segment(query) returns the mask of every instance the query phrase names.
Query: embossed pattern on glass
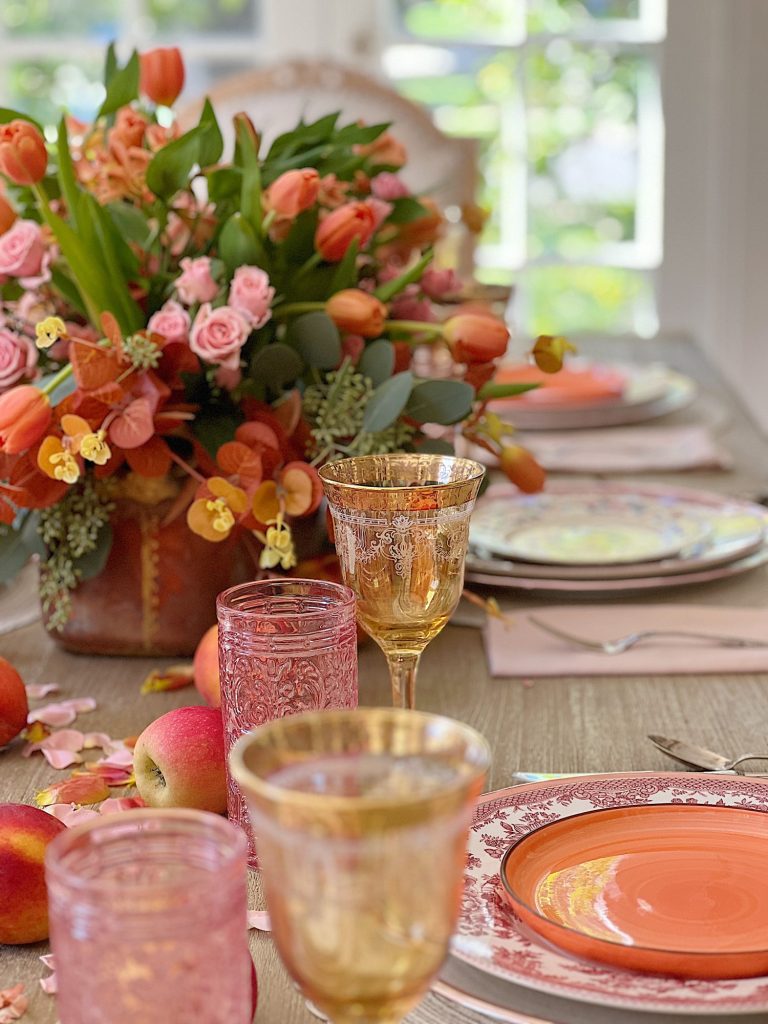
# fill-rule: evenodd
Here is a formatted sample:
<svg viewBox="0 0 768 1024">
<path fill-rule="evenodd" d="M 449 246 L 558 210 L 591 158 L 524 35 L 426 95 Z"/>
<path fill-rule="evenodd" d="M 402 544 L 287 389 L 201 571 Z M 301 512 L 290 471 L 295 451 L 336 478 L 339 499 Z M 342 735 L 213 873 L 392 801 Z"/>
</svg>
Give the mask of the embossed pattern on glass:
<svg viewBox="0 0 768 1024">
<path fill-rule="evenodd" d="M 274 579 L 243 584 L 223 592 L 217 601 L 221 704 L 227 753 L 242 734 L 271 720 L 308 711 L 355 708 L 358 700 L 357 641 L 354 594 L 346 587 L 327 582 L 289 579 Z M 245 831 L 249 841 L 249 863 L 255 868 L 259 866 L 245 803 L 236 783 L 228 770 L 228 817 Z"/>
<path fill-rule="evenodd" d="M 491 757 L 484 739 L 469 727 L 446 718 L 400 709 L 362 708 L 355 712 L 335 712 L 297 716 L 268 725 L 238 742 L 231 756 L 232 770 L 245 793 L 259 844 L 263 883 L 276 946 L 290 974 L 307 998 L 336 1024 L 396 1024 L 422 998 L 445 958 L 461 899 L 468 823 Z"/>
<path fill-rule="evenodd" d="M 344 579 L 357 596 L 357 619 L 385 652 L 390 670 L 394 706 L 415 707 L 415 681 L 421 652 L 445 625 L 458 603 L 462 590 L 470 517 L 485 469 L 471 460 L 435 455 L 400 454 L 358 457 L 328 464 L 319 470 L 333 517 L 335 540 Z"/>
<path fill-rule="evenodd" d="M 61 1024 L 136 1024 L 141 1021 L 161 1021 L 165 1024 L 245 1024 L 251 1020 L 251 964 L 247 941 L 247 888 L 246 843 L 241 832 L 216 815 L 194 810 L 151 810 L 114 815 L 65 831 L 52 842 L 46 854 L 46 878 L 49 896 L 50 931 L 58 981 L 57 1011 Z"/>
</svg>

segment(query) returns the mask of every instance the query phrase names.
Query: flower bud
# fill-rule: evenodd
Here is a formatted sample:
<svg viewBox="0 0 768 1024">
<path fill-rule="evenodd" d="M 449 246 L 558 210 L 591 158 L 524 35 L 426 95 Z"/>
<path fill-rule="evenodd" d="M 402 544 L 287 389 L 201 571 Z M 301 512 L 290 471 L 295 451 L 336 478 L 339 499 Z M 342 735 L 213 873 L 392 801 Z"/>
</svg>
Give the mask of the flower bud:
<svg viewBox="0 0 768 1024">
<path fill-rule="evenodd" d="M 536 493 L 543 489 L 546 478 L 546 473 L 529 451 L 518 445 L 507 445 L 502 448 L 500 455 L 500 465 L 502 470 L 509 479 L 517 488 L 525 493 Z"/>
<path fill-rule="evenodd" d="M 0 396 L 0 451 L 10 455 L 20 453 L 31 447 L 45 433 L 51 418 L 51 410 L 49 396 L 32 385 L 22 385 L 13 388 Z"/>
<path fill-rule="evenodd" d="M 169 106 L 173 104 L 183 89 L 185 78 L 184 64 L 180 50 L 174 46 L 166 48 L 157 48 L 142 54 L 140 58 L 140 91 L 156 104 Z"/>
<path fill-rule="evenodd" d="M 532 354 L 537 367 L 545 373 L 556 373 L 562 368 L 566 352 L 575 352 L 576 348 L 562 337 L 556 336 L 541 335 L 537 339 L 532 350 Z"/>
<path fill-rule="evenodd" d="M 490 316 L 468 313 L 450 317 L 443 325 L 443 336 L 451 348 L 455 359 L 464 363 L 481 363 L 490 361 L 504 355 L 506 351 L 510 335 L 508 328 L 502 321 Z"/>
<path fill-rule="evenodd" d="M 17 219 L 17 213 L 4 196 L 0 194 L 0 235 L 5 234 L 11 227 Z"/>
<path fill-rule="evenodd" d="M 365 338 L 374 338 L 381 335 L 387 311 L 385 305 L 373 295 L 358 289 L 345 289 L 336 293 L 327 300 L 325 308 L 327 314 L 334 322 L 340 331 L 360 335 Z"/>
<path fill-rule="evenodd" d="M 320 186 L 319 173 L 313 168 L 301 168 L 287 171 L 280 175 L 265 192 L 265 207 L 280 216 L 293 219 L 301 212 L 312 206 L 316 201 Z"/>
<path fill-rule="evenodd" d="M 353 240 L 357 239 L 361 248 L 365 246 L 370 239 L 375 229 L 375 213 L 366 202 L 351 202 L 340 206 L 328 214 L 320 221 L 315 236 L 315 247 L 323 259 L 329 262 L 337 262 L 342 259 Z"/>
<path fill-rule="evenodd" d="M 37 128 L 28 121 L 18 119 L 0 126 L 0 171 L 17 185 L 29 185 L 39 182 L 45 175 L 48 157 L 43 136 Z"/>
</svg>

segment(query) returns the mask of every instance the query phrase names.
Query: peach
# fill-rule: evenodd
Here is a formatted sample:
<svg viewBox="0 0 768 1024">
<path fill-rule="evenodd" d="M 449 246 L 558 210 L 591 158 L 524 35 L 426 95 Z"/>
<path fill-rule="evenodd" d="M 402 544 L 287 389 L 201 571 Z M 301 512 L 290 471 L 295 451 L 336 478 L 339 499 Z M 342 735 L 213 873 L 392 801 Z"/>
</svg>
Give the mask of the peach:
<svg viewBox="0 0 768 1024">
<path fill-rule="evenodd" d="M 194 684 L 208 705 L 216 708 L 220 707 L 220 684 L 218 654 L 218 625 L 213 625 L 208 629 L 199 642 L 194 654 L 193 665 Z"/>
<path fill-rule="evenodd" d="M 216 708 L 196 706 L 173 709 L 154 721 L 139 735 L 134 751 L 134 773 L 139 794 L 149 807 L 187 807 L 219 813 L 226 811 L 226 783 L 224 738 L 221 712 Z"/>
<path fill-rule="evenodd" d="M 0 657 L 0 747 L 5 745 L 22 731 L 26 724 L 29 709 L 26 691 L 21 677 L 14 667 L 6 660 Z"/>
<path fill-rule="evenodd" d="M 36 942 L 46 939 L 48 935 L 48 906 L 44 872 L 44 856 L 47 845 L 59 833 L 66 830 L 66 826 L 49 814 L 28 804 L 0 804 L 0 943 L 21 944 Z"/>
</svg>

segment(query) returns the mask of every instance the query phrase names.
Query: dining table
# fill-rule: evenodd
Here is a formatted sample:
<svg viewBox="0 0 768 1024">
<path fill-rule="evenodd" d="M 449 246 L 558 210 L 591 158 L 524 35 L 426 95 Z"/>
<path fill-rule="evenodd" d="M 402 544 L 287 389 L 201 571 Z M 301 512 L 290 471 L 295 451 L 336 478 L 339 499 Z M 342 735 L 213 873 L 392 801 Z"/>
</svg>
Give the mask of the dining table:
<svg viewBox="0 0 768 1024">
<path fill-rule="evenodd" d="M 480 731 L 490 743 L 494 757 L 486 789 L 506 787 L 516 772 L 591 773 L 674 770 L 675 766 L 646 739 L 649 732 L 683 738 L 729 754 L 766 747 L 768 736 L 768 675 L 760 674 L 663 675 L 536 678 L 493 678 L 488 672 L 481 628 L 484 611 L 463 601 L 455 618 L 429 646 L 422 659 L 417 690 L 417 708 L 462 720 Z M 615 360 L 659 360 L 697 380 L 700 393 L 692 406 L 665 417 L 665 424 L 706 422 L 734 459 L 730 470 L 700 470 L 643 477 L 760 501 L 768 491 L 768 440 L 751 421 L 742 404 L 689 338 L 665 335 L 656 339 L 583 339 L 578 346 L 584 356 Z M 37 621 L 0 635 L 0 653 L 17 667 L 26 683 L 58 683 L 63 697 L 94 697 L 97 709 L 78 721 L 78 727 L 103 731 L 114 737 L 136 736 L 155 718 L 174 707 L 203 702 L 195 688 L 141 694 L 141 683 L 150 671 L 170 663 L 156 658 L 97 657 L 66 653 Z M 251 930 L 250 942 L 259 980 L 258 1024 L 306 1024 L 314 1018 L 283 968 L 269 932 Z M 634 601 L 705 603 L 720 605 L 768 606 L 768 565 L 739 576 L 630 599 Z M 24 1024 L 52 1024 L 56 1019 L 55 1000 L 41 990 L 39 980 L 46 972 L 38 958 L 47 951 L 47 943 L 0 947 L 0 989 L 23 982 L 30 1000 Z M 0 801 L 28 802 L 58 775 L 40 756 L 22 757 L 20 739 L 0 753 Z M 367 642 L 359 650 L 359 698 L 362 705 L 387 705 L 390 700 L 387 666 L 379 648 Z M 409 1024 L 478 1024 L 488 1019 L 432 993 L 407 1018 Z M 498 595 L 503 610 L 513 616 L 525 608 L 542 608 L 559 600 L 506 591 Z M 264 909 L 258 874 L 250 872 L 250 908 Z M 615 1021 L 622 1021 L 622 1010 L 615 1010 Z"/>
</svg>

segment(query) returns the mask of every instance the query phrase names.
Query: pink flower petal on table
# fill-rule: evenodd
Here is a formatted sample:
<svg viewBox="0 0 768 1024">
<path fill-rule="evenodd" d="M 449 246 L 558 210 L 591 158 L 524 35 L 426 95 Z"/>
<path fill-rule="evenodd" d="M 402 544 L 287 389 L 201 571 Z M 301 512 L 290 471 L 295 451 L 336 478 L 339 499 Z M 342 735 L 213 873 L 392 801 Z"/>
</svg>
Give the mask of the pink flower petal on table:
<svg viewBox="0 0 768 1024">
<path fill-rule="evenodd" d="M 73 803 L 55 803 L 44 808 L 46 812 L 56 818 L 68 827 L 84 823 L 99 816 L 97 811 L 91 808 L 83 807 Z"/>
<path fill-rule="evenodd" d="M 108 787 L 104 780 L 91 773 L 84 773 L 51 785 L 36 794 L 35 799 L 37 806 L 43 807 L 62 802 L 68 803 L 89 804 L 99 803 L 110 795 Z"/>
<path fill-rule="evenodd" d="M 47 683 L 45 684 L 27 684 L 25 688 L 29 699 L 40 699 L 50 694 L 59 692 L 60 689 L 57 683 Z"/>
<path fill-rule="evenodd" d="M 55 769 L 62 770 L 75 764 L 82 763 L 83 759 L 78 753 L 68 750 L 55 748 L 53 749 L 42 749 L 41 752 L 49 764 Z"/>
<path fill-rule="evenodd" d="M 89 749 L 100 748 L 106 752 L 115 742 L 108 734 L 104 733 L 93 732 L 84 734 L 83 743 L 83 749 Z"/>
<path fill-rule="evenodd" d="M 133 751 L 124 746 L 119 746 L 108 753 L 106 757 L 100 759 L 95 763 L 111 768 L 127 768 L 133 766 Z"/>
<path fill-rule="evenodd" d="M 271 924 L 268 912 L 264 911 L 259 911 L 249 910 L 247 916 L 249 929 L 256 929 L 267 932 L 271 931 Z"/>
<path fill-rule="evenodd" d="M 48 954 L 38 957 L 44 966 L 54 973 L 40 979 L 40 985 L 44 993 L 51 995 L 56 994 L 58 989 L 57 983 L 57 979 L 55 971 L 55 958 L 53 954 Z"/>
<path fill-rule="evenodd" d="M 145 807 L 144 801 L 139 797 L 132 797 L 114 798 L 110 797 L 101 804 L 99 810 L 102 815 L 120 812 L 125 812 L 133 809 Z"/>
<path fill-rule="evenodd" d="M 76 718 L 77 714 L 92 711 L 96 708 L 96 701 L 92 698 L 75 698 L 65 701 L 52 703 L 30 712 L 27 719 L 29 724 L 39 721 L 52 726 L 65 726 L 71 724 Z"/>
<path fill-rule="evenodd" d="M 24 985 L 20 983 L 11 988 L 5 989 L 0 991 L 0 1024 L 5 1024 L 20 1019 L 28 1007 L 28 1000 L 24 992 Z"/>
<path fill-rule="evenodd" d="M 84 767 L 87 772 L 103 781 L 107 786 L 116 787 L 132 785 L 134 781 L 133 768 L 119 766 L 114 767 L 98 762 L 89 762 Z"/>
</svg>

